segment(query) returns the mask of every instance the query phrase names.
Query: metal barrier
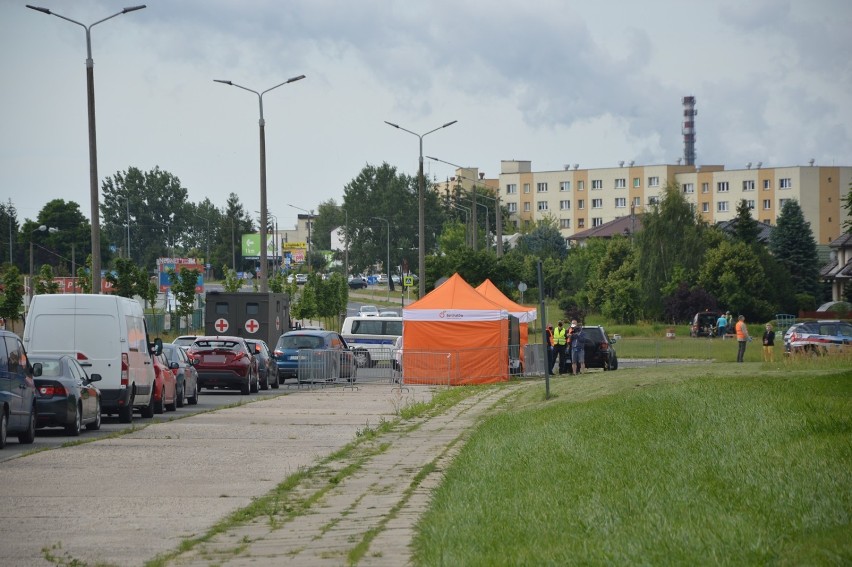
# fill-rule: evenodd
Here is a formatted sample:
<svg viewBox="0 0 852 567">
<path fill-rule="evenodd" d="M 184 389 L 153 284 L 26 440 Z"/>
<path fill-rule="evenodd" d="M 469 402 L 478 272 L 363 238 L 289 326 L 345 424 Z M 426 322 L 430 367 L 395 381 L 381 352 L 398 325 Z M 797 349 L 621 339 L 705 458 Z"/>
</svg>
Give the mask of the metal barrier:
<svg viewBox="0 0 852 567">
<path fill-rule="evenodd" d="M 296 374 L 298 387 L 319 387 L 338 386 L 357 387 L 357 383 L 386 383 L 390 384 L 399 380 L 399 375 L 396 371 L 392 352 L 384 353 L 383 360 L 374 361 L 368 366 L 363 367 L 359 366 L 357 357 L 350 351 L 321 350 L 303 349 L 299 351 Z"/>
</svg>

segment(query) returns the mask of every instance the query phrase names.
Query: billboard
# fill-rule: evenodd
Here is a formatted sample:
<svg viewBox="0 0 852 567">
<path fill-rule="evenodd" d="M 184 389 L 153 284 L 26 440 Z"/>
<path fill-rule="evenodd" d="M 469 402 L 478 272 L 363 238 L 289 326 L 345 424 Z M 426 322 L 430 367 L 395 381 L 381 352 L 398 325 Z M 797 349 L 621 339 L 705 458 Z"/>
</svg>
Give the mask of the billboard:
<svg viewBox="0 0 852 567">
<path fill-rule="evenodd" d="M 191 258 L 157 258 L 159 291 L 164 292 L 172 286 L 168 276 L 169 270 L 174 270 L 179 273 L 181 269 L 185 268 L 189 270 L 197 270 L 199 274 L 195 287 L 196 293 L 204 293 L 204 286 L 203 275 L 205 272 L 205 265 L 203 259 Z"/>
<path fill-rule="evenodd" d="M 260 233 L 254 233 L 252 234 L 242 234 L 242 258 L 249 260 L 258 260 L 260 257 Z M 303 248 L 306 243 L 287 243 L 282 241 L 276 242 L 276 235 L 272 233 L 267 233 L 267 258 L 270 260 L 280 260 L 282 251 L 287 251 L 289 246 L 295 244 L 300 244 Z"/>
</svg>

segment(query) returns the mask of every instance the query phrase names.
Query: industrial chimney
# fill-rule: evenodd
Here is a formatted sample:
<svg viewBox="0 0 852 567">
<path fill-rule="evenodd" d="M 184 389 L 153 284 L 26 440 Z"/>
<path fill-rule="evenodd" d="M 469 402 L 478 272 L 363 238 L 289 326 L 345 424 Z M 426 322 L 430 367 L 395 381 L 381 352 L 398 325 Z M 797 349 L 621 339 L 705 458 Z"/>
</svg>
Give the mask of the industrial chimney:
<svg viewBox="0 0 852 567">
<path fill-rule="evenodd" d="M 683 126 L 682 131 L 684 143 L 684 160 L 685 164 L 691 166 L 695 164 L 695 117 L 697 114 L 695 107 L 696 101 L 694 96 L 682 97 L 683 113 Z"/>
</svg>

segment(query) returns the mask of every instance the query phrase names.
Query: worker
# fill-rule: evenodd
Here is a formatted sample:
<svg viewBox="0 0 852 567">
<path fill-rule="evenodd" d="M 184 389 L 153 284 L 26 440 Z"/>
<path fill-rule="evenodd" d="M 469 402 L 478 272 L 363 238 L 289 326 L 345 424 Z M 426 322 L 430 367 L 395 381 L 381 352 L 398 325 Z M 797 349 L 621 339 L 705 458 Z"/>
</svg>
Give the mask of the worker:
<svg viewBox="0 0 852 567">
<path fill-rule="evenodd" d="M 553 332 L 555 355 L 558 359 L 558 372 L 561 376 L 567 369 L 566 357 L 567 339 L 567 331 L 565 328 L 562 320 L 560 320 Z"/>
</svg>

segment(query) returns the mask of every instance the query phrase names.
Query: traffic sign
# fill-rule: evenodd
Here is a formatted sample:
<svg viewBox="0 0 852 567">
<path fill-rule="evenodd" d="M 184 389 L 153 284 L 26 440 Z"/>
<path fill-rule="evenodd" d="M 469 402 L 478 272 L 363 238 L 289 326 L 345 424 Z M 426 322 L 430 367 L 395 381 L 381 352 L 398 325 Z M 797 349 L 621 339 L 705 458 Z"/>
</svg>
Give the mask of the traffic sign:
<svg viewBox="0 0 852 567">
<path fill-rule="evenodd" d="M 414 285 L 414 280 L 413 276 L 409 275 L 403 277 L 403 285 L 406 287 L 413 287 Z"/>
</svg>

